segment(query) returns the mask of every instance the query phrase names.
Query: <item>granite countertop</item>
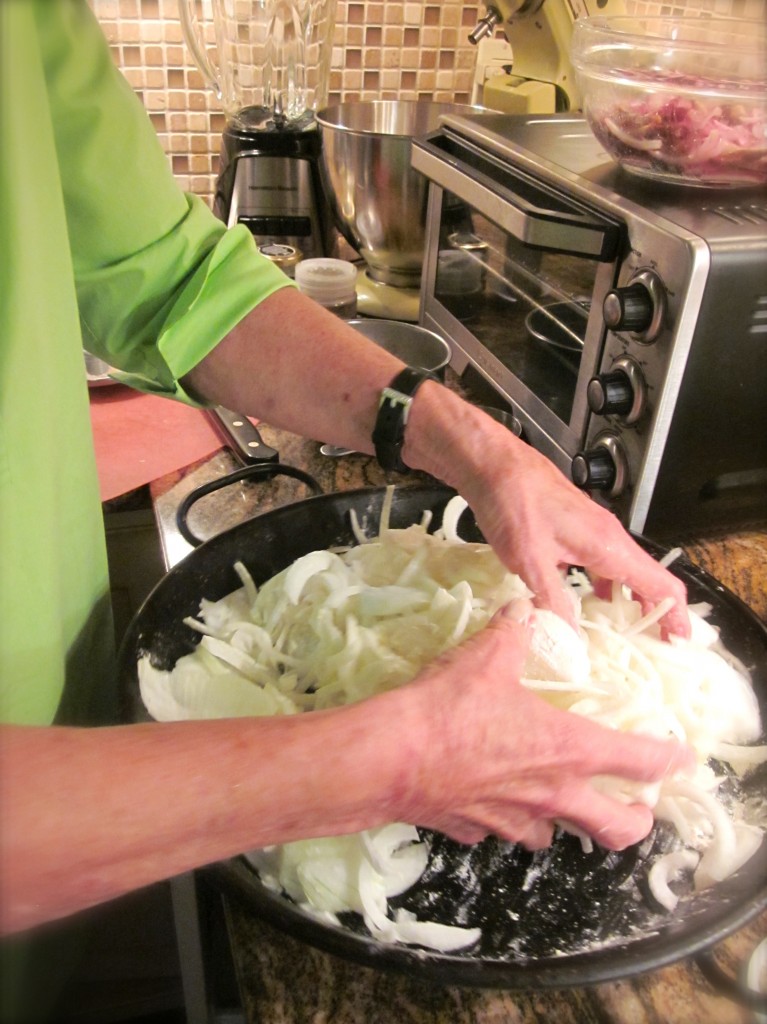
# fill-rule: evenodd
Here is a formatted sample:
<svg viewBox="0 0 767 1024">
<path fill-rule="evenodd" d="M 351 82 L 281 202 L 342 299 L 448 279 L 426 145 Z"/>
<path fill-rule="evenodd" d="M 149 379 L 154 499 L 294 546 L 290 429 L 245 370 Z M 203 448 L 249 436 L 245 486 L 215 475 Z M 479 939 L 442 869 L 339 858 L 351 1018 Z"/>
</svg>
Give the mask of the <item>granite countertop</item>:
<svg viewBox="0 0 767 1024">
<path fill-rule="evenodd" d="M 242 901 L 226 897 L 225 904 L 230 940 L 247 1020 L 253 1024 L 440 1024 L 499 1024 L 503 1022 L 558 1022 L 614 1024 L 693 1024 L 710 1020 L 722 1024 L 750 1024 L 755 1015 L 712 989 L 695 964 L 689 960 L 628 980 L 563 991 L 513 992 L 438 986 L 412 975 L 402 975 L 360 966 L 313 948 L 272 928 L 254 915 Z M 767 622 L 767 532 L 759 529 L 738 531 L 719 537 L 682 539 L 687 555 L 736 593 Z M 384 473 L 374 459 L 357 454 L 334 460 L 320 455 L 318 444 L 262 424 L 263 441 L 280 452 L 281 461 L 310 472 L 326 492 L 395 483 L 414 483 L 425 478 Z M 251 516 L 308 495 L 306 485 L 285 476 L 266 482 L 237 484 L 203 499 L 190 513 L 189 526 L 204 539 Z M 239 467 L 231 455 L 224 449 L 211 458 L 150 486 L 167 562 L 172 565 L 191 550 L 175 528 L 175 513 L 179 503 L 192 489 Z M 717 946 L 717 960 L 729 973 L 735 973 L 767 931 L 767 913 Z"/>
<path fill-rule="evenodd" d="M 321 456 L 317 443 L 263 424 L 258 428 L 265 444 L 278 450 L 281 464 L 305 470 L 312 476 L 325 493 L 380 486 L 390 482 L 404 485 L 427 480 L 422 474 L 385 474 L 374 458 L 356 454 L 339 458 Z M 302 482 L 286 476 L 278 476 L 268 481 L 248 481 L 225 488 L 201 499 L 188 513 L 188 527 L 201 540 L 206 540 L 250 517 L 311 496 L 311 490 Z M 210 458 L 149 485 L 166 561 L 169 567 L 193 550 L 179 533 L 176 524 L 176 512 L 180 503 L 192 490 L 243 467 L 227 449 L 222 449 Z"/>
</svg>

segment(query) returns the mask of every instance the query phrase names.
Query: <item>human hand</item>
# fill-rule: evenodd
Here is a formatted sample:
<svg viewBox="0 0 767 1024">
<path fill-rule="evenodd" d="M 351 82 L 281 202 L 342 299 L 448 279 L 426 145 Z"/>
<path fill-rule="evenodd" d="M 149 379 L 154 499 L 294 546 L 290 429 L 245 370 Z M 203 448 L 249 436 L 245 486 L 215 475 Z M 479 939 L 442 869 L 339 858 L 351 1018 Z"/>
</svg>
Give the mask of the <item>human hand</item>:
<svg viewBox="0 0 767 1024">
<path fill-rule="evenodd" d="M 536 450 L 513 437 L 510 432 L 478 412 L 480 419 L 467 428 L 480 435 L 483 459 L 477 470 L 475 461 L 471 473 L 462 473 L 456 489 L 468 500 L 485 539 L 511 570 L 521 576 L 534 595 L 537 606 L 549 608 L 573 624 L 573 607 L 562 587 L 561 571 L 573 566 L 584 567 L 598 588 L 607 580 L 626 584 L 646 611 L 668 598 L 675 603 L 660 622 L 665 632 L 690 636 L 685 584 L 662 566 L 633 540 L 615 516 L 573 485 L 556 466 Z"/>
<path fill-rule="evenodd" d="M 551 844 L 555 821 L 568 821 L 608 849 L 622 849 L 641 840 L 651 829 L 654 815 L 645 804 L 626 805 L 596 790 L 591 780 L 606 775 L 648 784 L 694 766 L 693 753 L 676 741 L 653 739 L 605 728 L 577 715 L 554 708 L 518 683 L 530 640 L 529 602 L 516 602 L 497 615 L 486 628 L 433 663 L 413 683 L 413 695 L 421 700 L 424 733 L 418 744 L 418 765 L 410 789 L 412 805 L 403 819 L 441 831 L 460 842 L 473 843 L 492 833 L 535 850 Z"/>
</svg>

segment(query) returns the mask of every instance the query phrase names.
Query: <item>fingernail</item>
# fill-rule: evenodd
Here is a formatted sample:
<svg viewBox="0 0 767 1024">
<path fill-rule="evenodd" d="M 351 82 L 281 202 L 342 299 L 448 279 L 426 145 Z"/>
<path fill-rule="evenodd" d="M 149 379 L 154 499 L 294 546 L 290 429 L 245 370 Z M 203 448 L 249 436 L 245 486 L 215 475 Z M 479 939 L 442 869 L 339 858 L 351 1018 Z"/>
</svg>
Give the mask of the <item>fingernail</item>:
<svg viewBox="0 0 767 1024">
<path fill-rule="evenodd" d="M 535 608 L 531 601 L 526 598 L 520 598 L 512 601 L 502 609 L 502 613 L 505 617 L 524 625 L 529 625 L 535 613 Z"/>
</svg>

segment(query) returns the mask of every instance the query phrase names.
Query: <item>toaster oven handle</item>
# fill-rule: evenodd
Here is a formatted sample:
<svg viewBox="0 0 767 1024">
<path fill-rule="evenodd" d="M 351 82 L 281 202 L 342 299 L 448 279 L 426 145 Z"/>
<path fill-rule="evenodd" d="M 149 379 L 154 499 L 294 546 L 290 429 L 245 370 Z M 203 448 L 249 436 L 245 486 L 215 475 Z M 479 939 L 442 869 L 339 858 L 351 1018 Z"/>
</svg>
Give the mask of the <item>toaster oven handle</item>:
<svg viewBox="0 0 767 1024">
<path fill-rule="evenodd" d="M 574 205 L 565 210 L 565 199 L 559 198 L 560 209 L 546 208 L 547 192 L 516 168 L 504 167 L 502 174 L 516 178 L 528 194 L 534 193 L 542 205 L 538 206 L 496 181 L 477 167 L 461 161 L 455 153 L 447 153 L 430 141 L 434 136 L 413 141 L 411 160 L 413 168 L 425 175 L 429 180 L 454 194 L 524 244 L 540 249 L 589 258 L 602 262 L 611 262 L 617 253 L 621 232 L 619 225 L 587 215 Z M 477 163 L 492 164 L 485 154 L 462 139 L 459 146 L 477 156 Z"/>
</svg>

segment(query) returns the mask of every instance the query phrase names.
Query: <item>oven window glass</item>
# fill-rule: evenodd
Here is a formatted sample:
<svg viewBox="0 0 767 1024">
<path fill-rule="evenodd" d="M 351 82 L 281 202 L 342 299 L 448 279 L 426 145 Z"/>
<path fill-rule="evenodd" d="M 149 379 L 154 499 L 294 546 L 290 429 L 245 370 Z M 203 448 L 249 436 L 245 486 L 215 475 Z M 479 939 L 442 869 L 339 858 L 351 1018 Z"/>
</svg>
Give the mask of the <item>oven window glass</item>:
<svg viewBox="0 0 767 1024">
<path fill-rule="evenodd" d="M 476 339 L 563 422 L 570 420 L 587 327 L 590 298 L 594 292 L 598 262 L 592 259 L 533 249 L 518 240 L 447 191 L 443 195 L 439 251 L 435 285 L 435 298 L 466 326 Z"/>
</svg>

